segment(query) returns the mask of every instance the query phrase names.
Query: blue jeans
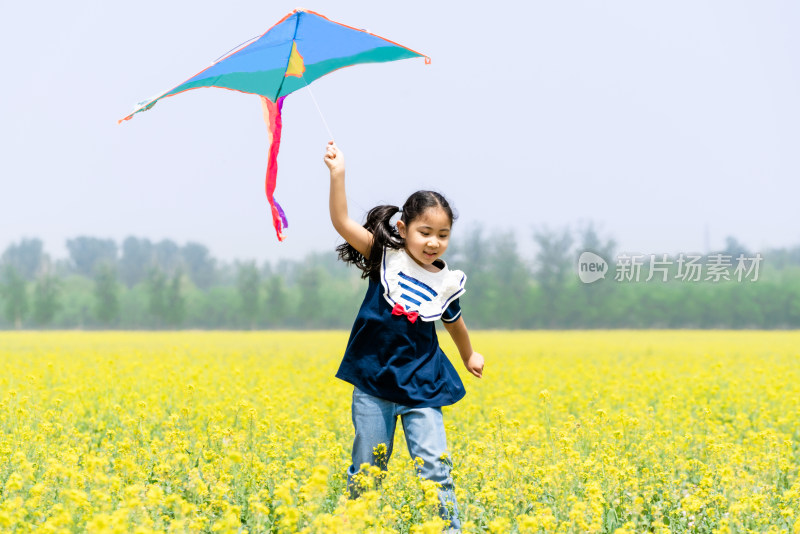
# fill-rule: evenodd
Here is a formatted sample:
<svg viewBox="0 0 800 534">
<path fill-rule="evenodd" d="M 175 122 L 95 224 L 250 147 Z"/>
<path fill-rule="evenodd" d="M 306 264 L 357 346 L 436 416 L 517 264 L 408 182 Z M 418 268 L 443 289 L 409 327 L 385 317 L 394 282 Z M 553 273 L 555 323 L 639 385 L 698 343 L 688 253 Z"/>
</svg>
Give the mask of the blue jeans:
<svg viewBox="0 0 800 534">
<path fill-rule="evenodd" d="M 355 436 L 352 455 L 352 464 L 347 471 L 348 487 L 351 498 L 358 497 L 359 489 L 353 480 L 362 464 L 376 465 L 385 471 L 391 456 L 397 417 L 400 416 L 406 438 L 408 449 L 412 459 L 420 458 L 423 463 L 416 463 L 418 473 L 420 477 L 435 482 L 439 485 L 440 514 L 443 519 L 450 522 L 450 528 L 454 530 L 461 529 L 451 474 L 451 463 L 447 454 L 446 439 L 441 408 L 434 407 L 418 408 L 409 407 L 374 397 L 354 387 L 352 405 L 352 419 L 355 430 Z M 376 456 L 373 450 L 380 444 L 385 444 L 387 453 Z"/>
</svg>

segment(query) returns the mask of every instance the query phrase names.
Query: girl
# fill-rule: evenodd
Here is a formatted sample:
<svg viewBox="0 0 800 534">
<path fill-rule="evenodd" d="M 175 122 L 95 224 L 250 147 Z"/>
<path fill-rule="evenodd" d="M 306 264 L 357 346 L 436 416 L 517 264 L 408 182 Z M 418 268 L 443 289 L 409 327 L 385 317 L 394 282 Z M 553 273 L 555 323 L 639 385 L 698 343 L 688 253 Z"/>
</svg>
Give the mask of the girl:
<svg viewBox="0 0 800 534">
<path fill-rule="evenodd" d="M 457 372 L 439 347 L 434 321 L 440 318 L 456 345 L 466 368 L 477 378 L 481 378 L 485 359 L 472 349 L 468 332 L 461 315 L 458 297 L 463 293 L 466 276 L 461 271 L 450 270 L 440 258 L 447 249 L 454 215 L 446 199 L 433 191 L 419 191 L 410 196 L 401 210 L 395 206 L 378 206 L 370 211 L 363 226 L 349 217 L 345 191 L 345 165 L 343 153 L 330 141 L 324 159 L 330 171 L 330 216 L 334 227 L 346 242 L 337 247 L 339 258 L 358 267 L 369 280 L 367 292 L 355 321 L 337 377 L 353 384 L 352 417 L 355 433 L 351 465 L 348 470 L 348 487 L 351 497 L 356 497 L 360 491 L 354 479 L 363 464 L 376 465 L 385 470 L 391 455 L 397 415 L 401 417 L 409 451 L 416 462 L 420 476 L 439 484 L 440 513 L 454 532 L 460 528 L 448 457 L 441 407 L 455 403 L 466 394 Z M 402 213 L 394 229 L 389 220 L 398 212 Z"/>
</svg>

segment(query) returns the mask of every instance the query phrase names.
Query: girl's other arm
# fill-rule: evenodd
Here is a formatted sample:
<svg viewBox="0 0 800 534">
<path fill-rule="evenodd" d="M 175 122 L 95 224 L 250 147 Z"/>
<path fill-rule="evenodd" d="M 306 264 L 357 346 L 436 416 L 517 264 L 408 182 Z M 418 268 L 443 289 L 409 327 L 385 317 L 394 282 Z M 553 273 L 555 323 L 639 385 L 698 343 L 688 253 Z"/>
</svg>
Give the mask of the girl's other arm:
<svg viewBox="0 0 800 534">
<path fill-rule="evenodd" d="M 337 232 L 354 248 L 365 257 L 369 258 L 372 241 L 372 234 L 360 224 L 349 217 L 348 212 L 345 184 L 345 165 L 343 153 L 338 148 L 332 140 L 328 144 L 324 160 L 330 171 L 330 196 L 329 205 L 331 221 Z"/>
<path fill-rule="evenodd" d="M 476 377 L 481 378 L 484 366 L 484 359 L 481 354 L 473 351 L 468 331 L 462 317 L 459 317 L 456 321 L 448 323 L 444 322 L 445 328 L 448 332 L 456 345 L 458 349 L 462 360 L 467 369 Z"/>
</svg>

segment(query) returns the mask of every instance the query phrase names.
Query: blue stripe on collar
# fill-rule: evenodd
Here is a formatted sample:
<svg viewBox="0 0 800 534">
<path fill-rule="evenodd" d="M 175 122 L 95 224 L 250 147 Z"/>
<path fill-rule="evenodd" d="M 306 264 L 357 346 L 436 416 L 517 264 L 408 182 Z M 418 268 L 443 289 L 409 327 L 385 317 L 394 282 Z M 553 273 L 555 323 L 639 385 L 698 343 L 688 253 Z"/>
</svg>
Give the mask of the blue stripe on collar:
<svg viewBox="0 0 800 534">
<path fill-rule="evenodd" d="M 431 293 L 434 297 L 438 295 L 438 293 L 426 284 L 406 274 L 399 270 L 398 274 L 400 277 L 416 285 L 421 288 L 426 290 Z"/>
</svg>

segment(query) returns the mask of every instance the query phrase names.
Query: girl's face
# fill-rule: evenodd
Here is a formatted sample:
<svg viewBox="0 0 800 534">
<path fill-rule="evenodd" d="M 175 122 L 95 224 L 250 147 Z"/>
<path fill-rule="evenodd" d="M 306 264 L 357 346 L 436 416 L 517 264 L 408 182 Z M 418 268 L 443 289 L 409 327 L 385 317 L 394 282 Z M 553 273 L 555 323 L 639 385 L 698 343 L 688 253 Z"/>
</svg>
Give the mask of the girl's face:
<svg viewBox="0 0 800 534">
<path fill-rule="evenodd" d="M 407 225 L 401 221 L 397 222 L 398 231 L 405 241 L 405 250 L 418 264 L 427 270 L 434 272 L 440 270 L 432 265 L 436 259 L 443 255 L 448 246 L 451 228 L 451 221 L 447 214 L 442 208 L 437 206 L 426 210 Z"/>
</svg>

